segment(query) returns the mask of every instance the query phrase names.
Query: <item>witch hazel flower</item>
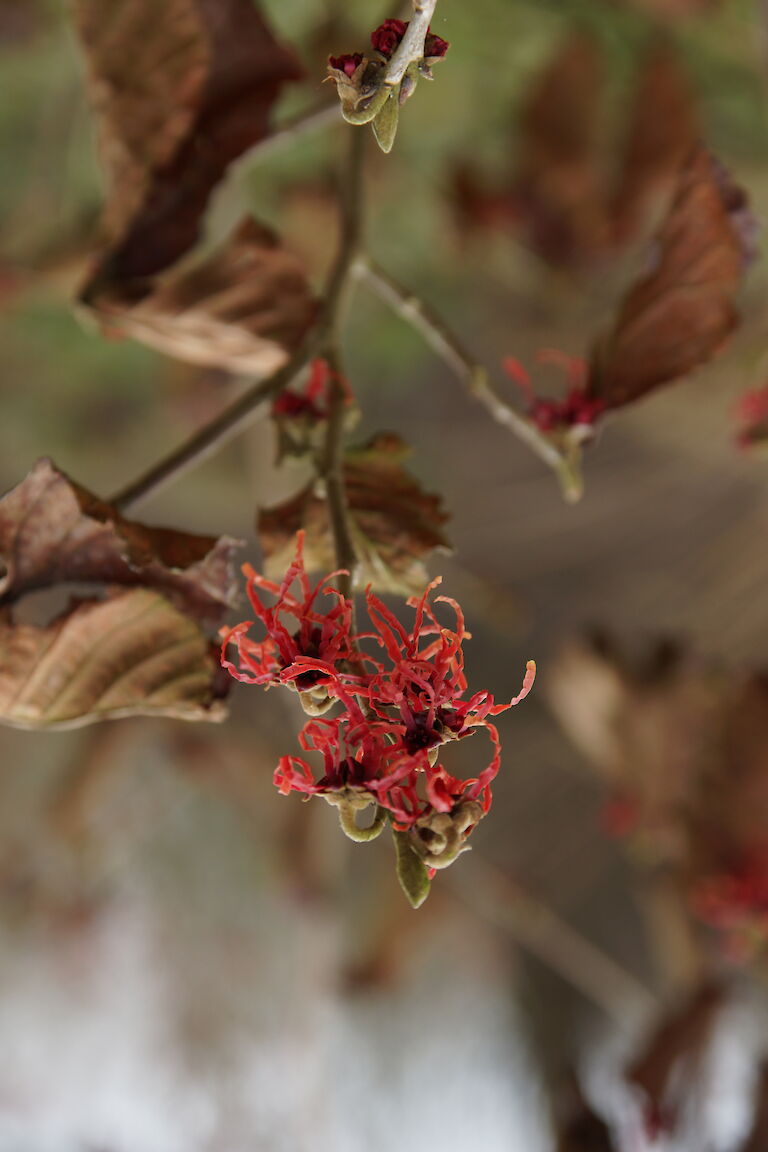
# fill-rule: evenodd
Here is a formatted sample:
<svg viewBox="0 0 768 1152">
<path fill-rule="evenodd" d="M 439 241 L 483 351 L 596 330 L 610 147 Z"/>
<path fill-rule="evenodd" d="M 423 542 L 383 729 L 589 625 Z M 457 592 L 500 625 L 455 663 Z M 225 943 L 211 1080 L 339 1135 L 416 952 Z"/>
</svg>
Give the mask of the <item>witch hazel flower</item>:
<svg viewBox="0 0 768 1152">
<path fill-rule="evenodd" d="M 350 660 L 353 652 L 352 625 L 353 615 L 352 604 L 334 588 L 327 586 L 337 574 L 332 574 L 312 589 L 303 564 L 303 533 L 298 533 L 295 558 L 279 585 L 260 575 L 249 565 L 242 567 L 247 580 L 247 593 L 255 615 L 266 633 L 263 639 L 254 640 L 247 634 L 256 621 L 249 620 L 222 631 L 221 663 L 237 681 L 265 686 L 285 685 L 299 692 L 304 708 L 311 714 L 320 714 L 332 706 L 334 700 L 328 689 L 334 688 L 339 678 L 339 668 Z M 328 611 L 322 612 L 318 607 L 321 595 L 331 598 L 332 603 Z M 262 593 L 273 596 L 276 601 L 273 605 L 264 604 Z M 236 664 L 227 657 L 231 646 L 237 651 Z M 290 590 L 298 584 L 299 596 Z"/>
<path fill-rule="evenodd" d="M 545 434 L 549 435 L 576 430 L 578 439 L 589 439 L 596 423 L 606 410 L 605 402 L 590 395 L 587 386 L 587 370 L 585 362 L 579 358 L 571 357 L 555 349 L 541 351 L 537 358 L 540 363 L 550 364 L 562 369 L 566 375 L 567 391 L 562 398 L 545 398 L 536 396 L 529 373 L 516 358 L 505 358 L 504 367 L 507 374 L 519 388 L 525 400 L 528 418 Z"/>
<path fill-rule="evenodd" d="M 433 581 L 421 596 L 407 601 L 415 616 L 409 630 L 369 588 L 365 598 L 372 631 L 355 633 L 352 602 L 331 586 L 335 572 L 312 588 L 303 564 L 303 534 L 298 534 L 296 556 L 279 586 L 246 567 L 249 599 L 265 635 L 256 641 L 249 634 L 254 622 L 248 620 L 222 633 L 222 665 L 242 683 L 295 688 L 310 717 L 298 737 L 301 753 L 282 756 L 273 779 L 281 794 L 319 795 L 338 809 L 342 829 L 354 840 L 372 840 L 389 823 L 396 838 L 400 881 L 415 907 L 422 901 L 435 870 L 450 865 L 465 848 L 468 835 L 491 807 L 491 785 L 500 768 L 500 737 L 491 719 L 524 699 L 533 685 L 536 665 L 530 660 L 520 692 L 507 703 L 497 704 L 489 691 L 469 693 L 464 671 L 463 642 L 469 638 L 460 606 L 449 597 L 431 597 L 440 580 Z M 452 776 L 438 760 L 442 746 L 470 736 L 478 729 L 484 730 L 492 745 L 488 761 L 470 780 Z M 413 878 L 413 860 L 426 878 L 417 897 L 404 872 Z M 357 821 L 359 811 L 374 807 L 373 824 L 362 828 Z M 440 623 L 435 608 L 442 603 L 453 613 L 450 626 Z M 325 715 L 335 705 L 339 709 L 335 716 Z"/>
</svg>

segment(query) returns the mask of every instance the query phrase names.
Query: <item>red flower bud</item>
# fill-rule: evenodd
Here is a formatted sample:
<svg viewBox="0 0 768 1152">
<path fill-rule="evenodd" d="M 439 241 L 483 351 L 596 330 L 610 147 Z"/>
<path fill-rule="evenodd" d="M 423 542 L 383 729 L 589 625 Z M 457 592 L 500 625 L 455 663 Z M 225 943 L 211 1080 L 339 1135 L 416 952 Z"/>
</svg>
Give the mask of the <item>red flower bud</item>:
<svg viewBox="0 0 768 1152">
<path fill-rule="evenodd" d="M 371 34 L 371 42 L 374 50 L 389 59 L 402 41 L 408 26 L 407 22 L 397 19 L 387 19 Z"/>
<path fill-rule="evenodd" d="M 425 42 L 425 58 L 429 60 L 441 58 L 445 56 L 450 46 L 449 42 L 439 36 L 428 31 Z"/>
<path fill-rule="evenodd" d="M 362 53 L 347 53 L 336 57 L 330 56 L 328 62 L 331 68 L 342 72 L 347 76 L 351 78 L 362 62 L 364 58 Z"/>
</svg>

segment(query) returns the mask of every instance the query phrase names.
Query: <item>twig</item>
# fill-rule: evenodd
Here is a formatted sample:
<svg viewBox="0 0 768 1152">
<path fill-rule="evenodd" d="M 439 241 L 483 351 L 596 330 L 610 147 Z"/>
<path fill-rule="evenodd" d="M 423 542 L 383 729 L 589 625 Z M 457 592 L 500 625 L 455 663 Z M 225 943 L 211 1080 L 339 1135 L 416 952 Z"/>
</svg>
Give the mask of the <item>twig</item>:
<svg viewBox="0 0 768 1152">
<path fill-rule="evenodd" d="M 255 144 L 243 157 L 246 162 L 256 155 L 260 158 L 306 134 L 332 124 L 343 123 L 339 102 L 335 100 L 331 103 L 324 99 L 323 101 L 291 116 L 276 125 L 273 131 Z"/>
<path fill-rule="evenodd" d="M 266 379 L 255 384 L 199 431 L 137 478 L 110 497 L 110 502 L 122 510 L 131 508 L 210 456 L 247 426 L 263 403 L 276 396 L 293 382 L 315 356 L 323 354 L 335 341 L 339 321 L 345 307 L 347 290 L 358 251 L 361 226 L 360 189 L 364 143 L 360 133 L 350 133 L 350 156 L 347 175 L 342 184 L 342 227 L 337 256 L 329 277 L 318 319 L 287 363 Z"/>
<path fill-rule="evenodd" d="M 414 13 L 403 38 L 387 65 L 383 78 L 384 85 L 395 87 L 400 84 L 410 64 L 422 60 L 425 54 L 425 39 L 438 0 L 413 0 Z"/>
<path fill-rule="evenodd" d="M 418 332 L 426 342 L 466 386 L 470 394 L 484 406 L 496 422 L 506 427 L 558 475 L 566 499 L 573 501 L 581 495 L 581 480 L 575 460 L 568 458 L 527 419 L 502 399 L 491 385 L 487 370 L 473 358 L 439 316 L 419 297 L 397 281 L 374 261 L 361 257 L 356 264 L 355 272 L 369 284 L 379 297 Z"/>
<path fill-rule="evenodd" d="M 357 558 L 350 527 L 344 469 L 344 446 L 343 442 L 344 420 L 347 400 L 336 356 L 331 358 L 332 377 L 329 385 L 330 397 L 327 428 L 323 455 L 317 470 L 324 479 L 337 568 L 341 571 L 336 582 L 339 590 L 345 598 L 350 599 L 355 585 Z"/>
<path fill-rule="evenodd" d="M 454 892 L 484 918 L 509 934 L 513 939 L 623 1026 L 632 1015 L 642 1019 L 651 1015 L 658 1006 L 656 998 L 643 984 L 602 951 L 566 923 L 552 910 L 534 898 L 496 866 L 475 851 L 462 856 L 459 867 L 450 870 L 449 875 Z"/>
<path fill-rule="evenodd" d="M 296 378 L 320 349 L 326 337 L 319 327 L 314 327 L 288 362 L 269 377 L 252 386 L 216 417 L 176 449 L 152 466 L 144 473 L 111 496 L 108 500 L 122 511 L 133 507 L 210 456 L 247 426 L 252 420 L 256 411 L 265 401 L 276 396 Z"/>
</svg>

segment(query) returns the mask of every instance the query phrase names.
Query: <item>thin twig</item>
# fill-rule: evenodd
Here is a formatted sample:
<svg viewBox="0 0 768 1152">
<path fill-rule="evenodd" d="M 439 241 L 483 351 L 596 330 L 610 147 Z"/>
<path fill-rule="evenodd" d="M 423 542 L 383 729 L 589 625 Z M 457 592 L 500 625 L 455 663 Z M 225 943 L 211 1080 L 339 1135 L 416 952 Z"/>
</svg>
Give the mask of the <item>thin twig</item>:
<svg viewBox="0 0 768 1152">
<path fill-rule="evenodd" d="M 503 400 L 491 385 L 487 370 L 468 352 L 441 318 L 419 297 L 396 280 L 373 260 L 362 258 L 357 261 L 355 271 L 398 315 L 413 327 L 465 385 L 471 395 L 483 405 L 496 422 L 506 427 L 558 475 L 566 499 L 575 500 L 581 495 L 581 480 L 574 460 L 569 459 L 526 418 Z"/>
<path fill-rule="evenodd" d="M 365 134 L 353 131 L 350 135 L 350 153 L 346 168 L 342 175 L 341 198 L 341 233 L 337 265 L 329 290 L 336 302 L 331 319 L 327 355 L 331 372 L 328 422 L 323 455 L 318 464 L 318 469 L 324 480 L 336 556 L 336 567 L 346 573 L 338 579 L 339 589 L 346 598 L 351 597 L 355 582 L 356 556 L 349 519 L 344 469 L 344 452 L 343 439 L 347 398 L 339 349 L 346 302 L 346 291 L 351 282 L 356 260 L 361 247 L 363 227 L 363 161 L 366 139 Z"/>
<path fill-rule="evenodd" d="M 329 125 L 343 122 L 340 106 L 336 99 L 331 103 L 324 99 L 322 102 L 296 113 L 277 124 L 271 133 L 258 142 L 244 154 L 246 162 L 256 155 L 260 158 L 291 143 L 300 137 Z"/>
<path fill-rule="evenodd" d="M 414 13 L 403 38 L 387 65 L 383 78 L 383 84 L 394 87 L 400 84 L 410 64 L 421 61 L 425 54 L 425 41 L 429 26 L 438 0 L 413 0 Z"/>
<path fill-rule="evenodd" d="M 150 467 L 147 471 L 108 498 L 119 510 L 126 510 L 133 507 L 213 454 L 248 425 L 261 405 L 278 394 L 292 383 L 322 346 L 326 335 L 316 326 L 308 334 L 286 364 L 266 379 L 253 385 L 217 416 L 176 449 Z"/>
<path fill-rule="evenodd" d="M 623 1026 L 629 1018 L 645 1019 L 659 1007 L 656 998 L 644 985 L 609 956 L 565 922 L 551 909 L 532 896 L 496 866 L 474 851 L 463 856 L 459 866 L 449 872 L 453 890 L 485 919 L 509 934 L 514 940 Z"/>
<path fill-rule="evenodd" d="M 332 375 L 329 387 L 330 392 L 328 418 L 324 450 L 318 469 L 324 480 L 336 561 L 334 566 L 341 571 L 336 581 L 339 590 L 345 598 L 351 599 L 355 583 L 357 559 L 350 526 L 344 470 L 344 423 L 347 400 L 337 360 L 334 356 L 331 360 Z"/>
</svg>

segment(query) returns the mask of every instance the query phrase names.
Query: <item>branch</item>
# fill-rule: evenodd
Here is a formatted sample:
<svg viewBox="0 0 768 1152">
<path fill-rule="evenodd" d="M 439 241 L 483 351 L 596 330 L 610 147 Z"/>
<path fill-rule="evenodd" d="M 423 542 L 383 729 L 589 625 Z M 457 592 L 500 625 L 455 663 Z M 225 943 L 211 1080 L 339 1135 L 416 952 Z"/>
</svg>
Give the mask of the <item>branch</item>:
<svg viewBox="0 0 768 1152">
<path fill-rule="evenodd" d="M 260 158 L 306 134 L 332 124 L 343 122 L 338 101 L 334 99 L 333 104 L 324 99 L 323 101 L 291 116 L 277 124 L 272 132 L 254 145 L 245 155 L 246 162 L 257 154 Z"/>
<path fill-rule="evenodd" d="M 420 333 L 423 339 L 465 385 L 471 395 L 483 405 L 496 422 L 506 427 L 556 473 L 566 499 L 572 503 L 581 496 L 582 486 L 577 459 L 563 454 L 534 424 L 502 399 L 492 386 L 486 368 L 475 360 L 445 323 L 422 299 L 398 282 L 371 259 L 358 259 L 355 271 L 393 311 Z"/>
<path fill-rule="evenodd" d="M 395 87 L 400 84 L 410 64 L 421 61 L 425 54 L 425 41 L 429 26 L 438 0 L 413 0 L 414 13 L 403 38 L 387 65 L 383 78 L 383 83 L 388 86 Z"/>
<path fill-rule="evenodd" d="M 346 291 L 350 283 L 361 245 L 363 229 L 363 161 L 366 136 L 353 130 L 349 135 L 351 149 L 347 166 L 342 178 L 341 199 L 341 235 L 337 265 L 331 276 L 329 295 L 336 301 L 331 318 L 327 354 L 331 373 L 328 424 L 323 455 L 318 464 L 319 474 L 324 477 L 336 557 L 336 566 L 347 574 L 338 579 L 339 590 L 348 600 L 352 597 L 355 581 L 356 555 L 350 526 L 344 470 L 344 418 L 347 400 L 339 349 L 341 328 L 344 316 Z"/>
</svg>

